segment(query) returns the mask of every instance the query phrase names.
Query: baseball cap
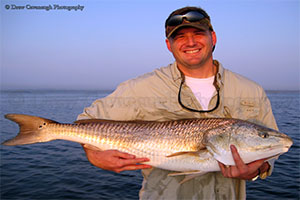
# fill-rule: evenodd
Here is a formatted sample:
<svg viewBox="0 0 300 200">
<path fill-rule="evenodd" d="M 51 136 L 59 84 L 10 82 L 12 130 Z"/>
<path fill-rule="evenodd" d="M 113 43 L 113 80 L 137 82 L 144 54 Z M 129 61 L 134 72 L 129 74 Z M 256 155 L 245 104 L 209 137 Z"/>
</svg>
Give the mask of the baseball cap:
<svg viewBox="0 0 300 200">
<path fill-rule="evenodd" d="M 213 31 L 213 27 L 212 27 L 209 15 L 201 8 L 195 7 L 184 7 L 179 9 L 172 12 L 167 19 L 165 23 L 165 33 L 167 38 L 171 37 L 176 31 L 183 27 L 193 27 L 202 30 L 208 30 Z"/>
</svg>

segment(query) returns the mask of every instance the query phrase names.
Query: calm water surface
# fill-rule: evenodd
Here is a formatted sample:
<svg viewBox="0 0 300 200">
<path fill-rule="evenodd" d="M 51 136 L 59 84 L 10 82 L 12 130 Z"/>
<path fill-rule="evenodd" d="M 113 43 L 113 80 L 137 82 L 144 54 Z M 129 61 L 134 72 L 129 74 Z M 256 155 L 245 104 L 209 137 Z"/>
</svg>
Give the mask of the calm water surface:
<svg viewBox="0 0 300 200">
<path fill-rule="evenodd" d="M 0 165 L 1 173 L 0 186 L 1 194 L 0 199 L 138 199 L 138 192 L 141 186 L 142 178 L 139 171 L 125 172 L 118 174 L 101 170 L 93 166 L 88 162 L 80 145 L 76 143 L 65 141 L 53 141 L 48 143 L 11 147 L 1 146 L 1 160 Z M 300 199 L 300 157 L 299 153 L 300 133 L 300 117 L 299 92 L 267 92 L 272 104 L 274 114 L 280 130 L 293 138 L 294 144 L 288 153 L 282 155 L 277 162 L 272 176 L 266 179 L 247 183 L 247 199 Z M 76 120 L 77 115 L 83 111 L 83 108 L 89 106 L 95 99 L 106 96 L 109 92 L 97 91 L 1 91 L 1 107 L 0 116 L 1 138 L 0 142 L 10 138 L 16 134 L 18 127 L 4 118 L 3 115 L 7 113 L 21 113 L 41 116 L 61 122 L 71 123 Z"/>
</svg>

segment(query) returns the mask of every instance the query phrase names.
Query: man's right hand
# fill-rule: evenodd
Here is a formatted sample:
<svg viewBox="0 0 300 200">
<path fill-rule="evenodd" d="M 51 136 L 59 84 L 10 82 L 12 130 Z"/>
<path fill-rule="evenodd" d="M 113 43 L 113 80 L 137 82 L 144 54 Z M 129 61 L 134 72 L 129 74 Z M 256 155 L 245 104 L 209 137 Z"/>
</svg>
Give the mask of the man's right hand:
<svg viewBox="0 0 300 200">
<path fill-rule="evenodd" d="M 149 159 L 147 158 L 136 158 L 136 156 L 116 150 L 109 150 L 99 151 L 86 148 L 83 145 L 86 155 L 88 159 L 93 165 L 102 169 L 112 171 L 118 173 L 128 170 L 135 170 L 151 168 L 152 166 L 144 164 L 140 164 L 140 163 L 149 161 Z"/>
</svg>

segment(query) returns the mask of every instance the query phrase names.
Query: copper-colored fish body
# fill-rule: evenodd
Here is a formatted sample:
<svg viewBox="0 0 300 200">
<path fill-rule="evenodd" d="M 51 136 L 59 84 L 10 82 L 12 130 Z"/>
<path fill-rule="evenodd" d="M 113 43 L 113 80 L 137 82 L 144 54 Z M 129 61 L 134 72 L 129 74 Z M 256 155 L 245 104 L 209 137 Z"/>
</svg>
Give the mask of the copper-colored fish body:
<svg viewBox="0 0 300 200">
<path fill-rule="evenodd" d="M 286 152 L 292 144 L 292 140 L 284 134 L 271 129 L 238 119 L 218 118 L 192 119 L 162 122 L 146 121 L 126 121 L 94 120 L 81 120 L 77 121 L 73 124 L 62 124 L 51 120 L 33 116 L 17 114 L 8 114 L 5 117 L 19 124 L 20 128 L 20 133 L 14 138 L 6 141 L 2 144 L 12 146 L 17 145 L 30 144 L 40 142 L 45 142 L 58 139 L 67 140 L 89 145 L 101 150 L 114 149 L 136 155 L 138 157 L 146 157 L 150 159 L 149 164 L 164 169 L 183 172 L 206 172 L 219 170 L 217 160 L 225 164 L 234 164 L 231 154 L 229 146 L 233 144 L 238 147 L 239 152 L 247 163 L 259 158 L 269 157 Z"/>
</svg>

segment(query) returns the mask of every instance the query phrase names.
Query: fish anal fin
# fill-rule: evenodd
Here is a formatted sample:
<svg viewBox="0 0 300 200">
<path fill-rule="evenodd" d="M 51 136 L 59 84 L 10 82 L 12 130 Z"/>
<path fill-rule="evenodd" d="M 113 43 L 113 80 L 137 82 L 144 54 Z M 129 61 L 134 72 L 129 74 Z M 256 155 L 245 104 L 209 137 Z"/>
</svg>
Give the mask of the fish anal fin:
<svg viewBox="0 0 300 200">
<path fill-rule="evenodd" d="M 190 180 L 199 176 L 201 176 L 207 173 L 208 172 L 199 172 L 199 173 L 188 175 L 179 183 L 182 184 Z"/>
<path fill-rule="evenodd" d="M 168 176 L 174 176 L 185 175 L 198 174 L 202 172 L 198 170 L 193 170 L 191 171 L 179 172 L 169 173 Z"/>
<path fill-rule="evenodd" d="M 174 176 L 185 175 L 185 178 L 179 183 L 182 184 L 196 177 L 206 174 L 208 172 L 204 172 L 197 170 L 192 170 L 194 171 L 178 172 L 168 174 L 168 176 Z"/>
</svg>

